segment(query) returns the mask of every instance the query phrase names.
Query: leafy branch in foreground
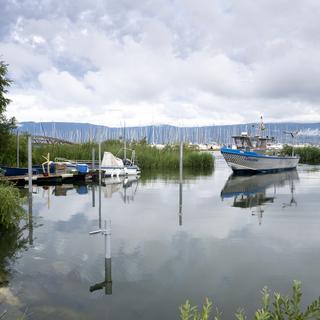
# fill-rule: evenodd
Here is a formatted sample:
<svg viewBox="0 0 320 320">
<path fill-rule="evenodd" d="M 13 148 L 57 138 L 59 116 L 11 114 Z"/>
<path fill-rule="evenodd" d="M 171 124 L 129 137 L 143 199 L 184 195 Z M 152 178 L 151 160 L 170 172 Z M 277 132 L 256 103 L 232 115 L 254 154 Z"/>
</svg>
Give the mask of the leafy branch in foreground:
<svg viewBox="0 0 320 320">
<path fill-rule="evenodd" d="M 18 189 L 11 184 L 7 183 L 0 183 L 0 227 L 8 228 L 14 225 L 18 225 L 20 221 L 24 216 L 25 212 L 22 206 L 23 199 L 21 199 Z"/>
<path fill-rule="evenodd" d="M 265 287 L 262 291 L 262 307 L 256 311 L 253 320 L 303 320 L 320 319 L 320 297 L 316 300 L 307 306 L 305 310 L 301 310 L 301 296 L 302 298 L 301 282 L 295 280 L 293 283 L 293 292 L 291 298 L 284 296 L 277 292 L 273 293 L 273 300 L 270 304 L 270 291 Z M 206 320 L 210 319 L 219 320 L 221 319 L 221 314 L 216 308 L 214 313 L 212 312 L 213 308 L 213 303 L 207 299 L 206 300 L 201 309 L 201 312 L 197 306 L 192 306 L 188 300 L 184 304 L 180 306 L 180 320 Z M 235 320 L 248 320 L 244 310 L 240 309 L 235 314 Z"/>
</svg>

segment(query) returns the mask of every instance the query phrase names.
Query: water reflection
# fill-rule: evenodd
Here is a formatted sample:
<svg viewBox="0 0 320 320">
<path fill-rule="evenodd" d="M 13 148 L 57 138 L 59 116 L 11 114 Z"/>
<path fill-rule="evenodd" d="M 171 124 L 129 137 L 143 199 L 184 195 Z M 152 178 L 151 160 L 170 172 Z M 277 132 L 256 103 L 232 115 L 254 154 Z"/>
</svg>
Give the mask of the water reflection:
<svg viewBox="0 0 320 320">
<path fill-rule="evenodd" d="M 67 196 L 67 195 L 75 192 L 76 193 L 80 195 L 83 195 L 88 193 L 88 185 L 84 184 L 80 184 L 76 185 L 72 184 L 61 184 L 63 185 L 58 185 L 54 186 L 52 193 L 53 194 L 56 196 Z"/>
<path fill-rule="evenodd" d="M 134 200 L 134 198 L 138 188 L 139 177 L 137 176 L 129 176 L 127 177 L 117 177 L 105 179 L 103 185 L 103 189 L 105 198 L 111 198 L 114 193 L 119 193 L 123 202 L 125 203 L 129 203 Z"/>
<path fill-rule="evenodd" d="M 12 264 L 18 257 L 18 253 L 22 250 L 26 250 L 29 238 L 24 236 L 24 230 L 28 227 L 26 226 L 22 228 L 15 226 L 8 228 L 10 229 L 5 229 L 0 226 L 0 239 L 1 237 L 0 246 L 0 287 L 8 285 L 10 276 L 10 268 Z"/>
<path fill-rule="evenodd" d="M 294 183 L 300 179 L 296 170 L 288 171 L 270 174 L 262 174 L 247 176 L 230 175 L 223 188 L 221 191 L 221 200 L 233 198 L 232 207 L 247 209 L 250 209 L 252 214 L 257 216 L 260 224 L 262 220 L 265 205 L 274 203 L 276 198 L 277 188 L 288 185 L 290 189 L 291 197 L 288 203 L 282 203 L 282 208 L 298 204 L 294 198 L 294 194 L 295 188 Z"/>
</svg>

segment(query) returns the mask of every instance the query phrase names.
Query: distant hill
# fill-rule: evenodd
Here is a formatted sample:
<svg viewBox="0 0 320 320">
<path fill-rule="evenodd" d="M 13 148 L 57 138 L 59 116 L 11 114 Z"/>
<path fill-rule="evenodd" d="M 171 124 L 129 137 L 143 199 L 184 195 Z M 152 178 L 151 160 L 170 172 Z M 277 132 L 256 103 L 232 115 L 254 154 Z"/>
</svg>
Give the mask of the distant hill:
<svg viewBox="0 0 320 320">
<path fill-rule="evenodd" d="M 126 127 L 125 132 L 126 140 L 140 140 L 146 138 L 149 143 L 163 144 L 177 142 L 182 137 L 183 141 L 195 143 L 208 143 L 217 142 L 223 144 L 230 144 L 232 135 L 239 134 L 244 131 L 254 133 L 258 125 L 249 123 L 248 124 L 193 127 L 177 127 L 169 125 L 142 126 L 136 127 Z M 118 139 L 124 137 L 124 128 L 102 126 L 86 123 L 52 122 L 21 122 L 20 132 L 27 132 L 33 135 L 44 135 L 71 141 L 76 142 L 84 142 L 92 140 L 97 141 L 100 139 L 104 140 L 109 139 Z M 265 135 L 276 137 L 277 142 L 288 143 L 292 142 L 291 136 L 283 134 L 283 131 L 298 131 L 299 133 L 295 142 L 302 143 L 320 144 L 320 123 L 266 123 Z"/>
</svg>

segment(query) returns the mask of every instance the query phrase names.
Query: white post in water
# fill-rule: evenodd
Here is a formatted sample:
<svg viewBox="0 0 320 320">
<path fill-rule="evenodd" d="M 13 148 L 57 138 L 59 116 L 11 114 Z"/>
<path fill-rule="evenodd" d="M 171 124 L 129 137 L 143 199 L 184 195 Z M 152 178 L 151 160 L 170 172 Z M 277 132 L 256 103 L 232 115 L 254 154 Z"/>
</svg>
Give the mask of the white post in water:
<svg viewBox="0 0 320 320">
<path fill-rule="evenodd" d="M 95 168 L 95 150 L 96 149 L 92 148 L 92 170 L 96 169 Z"/>
<path fill-rule="evenodd" d="M 180 142 L 180 154 L 179 171 L 179 209 L 179 224 L 181 227 L 182 223 L 182 204 L 183 186 L 183 142 Z"/>
<path fill-rule="evenodd" d="M 183 142 L 180 142 L 180 155 L 179 168 L 180 176 L 180 180 L 182 179 L 183 171 Z"/>
<path fill-rule="evenodd" d="M 101 166 L 101 141 L 99 141 L 99 227 L 101 230 L 101 181 L 102 177 Z"/>
<path fill-rule="evenodd" d="M 124 122 L 124 158 L 125 160 L 127 156 L 126 155 L 126 127 Z"/>
<path fill-rule="evenodd" d="M 105 294 L 108 295 L 112 294 L 112 282 L 111 261 L 111 220 L 108 220 L 108 224 L 105 220 Z"/>
<path fill-rule="evenodd" d="M 30 136 L 28 136 L 28 179 L 29 193 L 33 194 L 32 193 L 32 137 Z"/>
<path fill-rule="evenodd" d="M 104 229 L 101 229 L 93 231 L 88 234 L 92 235 L 97 234 L 101 234 L 104 236 L 105 262 L 105 278 L 103 282 L 97 283 L 91 286 L 90 287 L 90 292 L 93 292 L 105 288 L 105 294 L 107 295 L 111 295 L 112 293 L 112 286 L 111 253 L 111 220 L 107 220 L 109 221 L 104 221 Z"/>
<path fill-rule="evenodd" d="M 110 259 L 111 257 L 111 220 L 109 220 L 107 221 L 109 222 L 105 221 L 105 228 L 104 232 L 105 240 L 105 257 L 106 259 Z"/>
<path fill-rule="evenodd" d="M 29 222 L 28 220 L 29 234 L 29 244 L 32 245 L 33 243 L 33 233 L 32 204 L 32 136 L 28 136 L 28 196 L 29 204 L 28 209 L 28 214 Z"/>
</svg>

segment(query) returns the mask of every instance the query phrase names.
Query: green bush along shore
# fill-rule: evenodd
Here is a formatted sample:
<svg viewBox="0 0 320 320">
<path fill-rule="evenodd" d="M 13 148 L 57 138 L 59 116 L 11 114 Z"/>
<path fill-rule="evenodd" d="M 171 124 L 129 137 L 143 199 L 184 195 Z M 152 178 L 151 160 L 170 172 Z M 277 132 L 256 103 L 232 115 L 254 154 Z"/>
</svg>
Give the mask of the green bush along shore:
<svg viewBox="0 0 320 320">
<path fill-rule="evenodd" d="M 20 196 L 19 189 L 15 187 L 11 184 L 4 183 L 0 183 L 0 227 L 5 228 L 6 229 L 19 224 L 20 220 L 24 216 L 25 212 L 22 206 L 23 199 Z"/>
<path fill-rule="evenodd" d="M 320 319 L 320 297 L 310 304 L 303 310 L 301 306 L 301 298 L 302 296 L 301 283 L 297 281 L 293 281 L 293 291 L 291 299 L 288 297 L 276 292 L 273 295 L 273 301 L 271 302 L 269 289 L 265 288 L 262 291 L 262 303 L 261 308 L 256 311 L 252 319 L 257 320 L 303 320 Z M 220 320 L 223 314 L 217 308 L 213 308 L 213 303 L 207 299 L 200 310 L 197 306 L 191 306 L 190 302 L 186 301 L 180 308 L 180 320 L 207 320 L 209 319 Z M 239 309 L 235 314 L 235 320 L 246 320 L 248 319 L 243 309 Z"/>
<path fill-rule="evenodd" d="M 300 163 L 309 164 L 320 164 L 320 147 L 307 146 L 305 147 L 295 147 L 294 149 L 294 153 L 300 157 Z M 292 154 L 292 146 L 285 145 L 282 151 L 283 154 L 290 155 Z"/>
</svg>

